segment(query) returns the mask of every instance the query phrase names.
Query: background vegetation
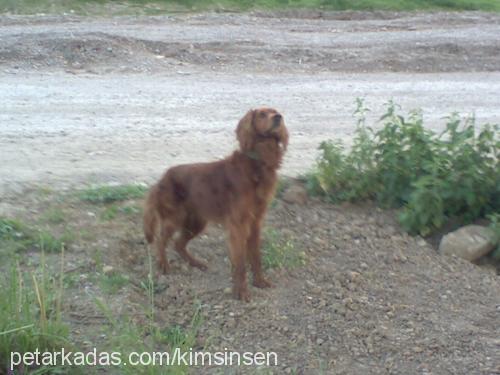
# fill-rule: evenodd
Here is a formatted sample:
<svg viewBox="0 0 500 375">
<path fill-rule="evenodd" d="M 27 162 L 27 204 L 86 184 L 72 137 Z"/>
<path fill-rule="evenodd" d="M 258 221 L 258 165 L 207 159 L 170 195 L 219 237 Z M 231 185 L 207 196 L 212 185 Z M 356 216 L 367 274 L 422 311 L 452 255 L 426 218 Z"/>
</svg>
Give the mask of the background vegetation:
<svg viewBox="0 0 500 375">
<path fill-rule="evenodd" d="M 397 105 L 392 102 L 388 103 L 386 113 L 381 117 L 382 127 L 378 132 L 365 124 L 366 109 L 358 98 L 356 113 L 358 120 L 352 147 L 347 151 L 339 141 L 325 141 L 320 146 L 321 154 L 314 171 L 307 176 L 308 189 L 311 194 L 321 195 L 332 201 L 343 201 L 374 200 L 382 207 L 402 207 L 399 218 L 402 225 L 409 233 L 428 235 L 442 227 L 451 220 L 461 223 L 469 223 L 479 218 L 496 216 L 500 211 L 500 139 L 497 125 L 485 125 L 478 129 L 473 118 L 461 119 L 456 113 L 448 117 L 445 130 L 438 134 L 424 127 L 421 112 L 415 111 L 405 118 L 399 114 Z"/>
<path fill-rule="evenodd" d="M 244 11 L 256 9 L 271 9 L 275 10 L 296 9 L 316 9 L 337 11 L 350 10 L 380 10 L 403 11 L 430 10 L 451 10 L 456 11 L 465 10 L 500 11 L 500 1 L 496 0 L 259 0 L 255 1 L 245 0 L 158 0 L 154 1 L 146 0 L 113 1 L 99 0 L 0 0 L 0 12 L 26 13 L 47 12 L 53 13 L 71 11 L 79 13 L 112 12 L 137 13 L 156 13 L 178 11 L 194 11 L 211 10 Z"/>
</svg>

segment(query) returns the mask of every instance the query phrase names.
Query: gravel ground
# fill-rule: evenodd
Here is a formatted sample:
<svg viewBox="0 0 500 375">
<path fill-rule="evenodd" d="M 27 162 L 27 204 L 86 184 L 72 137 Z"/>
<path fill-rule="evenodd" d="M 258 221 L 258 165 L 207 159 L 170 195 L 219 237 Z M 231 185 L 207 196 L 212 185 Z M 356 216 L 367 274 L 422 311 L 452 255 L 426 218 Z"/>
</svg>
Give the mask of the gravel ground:
<svg viewBox="0 0 500 375">
<path fill-rule="evenodd" d="M 301 262 L 284 262 L 285 269 L 270 268 L 264 273 L 275 286 L 269 290 L 250 287 L 251 303 L 233 300 L 230 292 L 231 282 L 225 235 L 221 228 L 214 226 L 189 244 L 190 251 L 197 257 L 206 260 L 209 268 L 206 272 L 188 267 L 171 248 L 167 253 L 173 271 L 155 278 L 155 320 L 160 327 L 180 326 L 188 331 L 196 306 L 200 307 L 202 321 L 194 348 L 213 352 L 226 350 L 275 352 L 278 358 L 278 367 L 271 368 L 275 374 L 418 374 L 491 375 L 500 373 L 500 345 L 498 325 L 500 318 L 500 279 L 493 268 L 479 267 L 465 260 L 439 255 L 424 239 L 409 236 L 400 229 L 392 212 L 365 205 L 333 205 L 311 200 L 304 206 L 291 205 L 279 199 L 272 205 L 265 225 L 266 231 L 273 229 L 281 240 L 289 240 L 288 253 L 300 255 Z M 114 219 L 102 219 L 107 207 L 80 202 L 73 194 L 35 190 L 7 199 L 0 207 L 0 214 L 10 208 L 10 214 L 29 223 L 38 223 L 51 209 L 64 212 L 64 222 L 50 228 L 57 233 L 74 233 L 75 237 L 65 254 L 65 280 L 74 280 L 65 289 L 63 316 L 71 328 L 71 341 L 82 349 L 105 348 L 106 339 L 121 332 L 106 330 L 106 317 L 95 302 L 96 298 L 106 303 L 115 318 L 127 323 L 130 319 L 141 327 L 148 324 L 150 298 L 141 285 L 147 279 L 148 259 L 140 223 L 140 213 L 128 214 L 119 213 Z M 112 293 L 103 288 L 101 281 L 104 264 L 128 280 L 127 285 Z M 255 374 L 257 369 L 251 366 L 228 368 L 215 367 L 193 369 L 192 373 L 208 374 Z M 28 270 L 35 268 L 41 256 L 35 251 L 20 259 L 21 268 Z M 47 254 L 47 263 L 58 271 L 60 254 Z M 138 207 L 142 201 L 118 202 L 118 207 Z M 115 367 L 101 369 L 104 373 L 119 373 Z"/>
</svg>

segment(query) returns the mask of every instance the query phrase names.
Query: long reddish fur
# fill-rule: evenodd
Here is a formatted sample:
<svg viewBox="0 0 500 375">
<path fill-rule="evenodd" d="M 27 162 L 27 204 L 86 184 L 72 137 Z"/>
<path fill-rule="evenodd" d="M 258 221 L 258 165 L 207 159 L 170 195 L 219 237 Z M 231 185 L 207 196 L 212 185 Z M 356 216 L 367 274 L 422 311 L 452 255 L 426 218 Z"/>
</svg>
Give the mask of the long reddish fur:
<svg viewBox="0 0 500 375">
<path fill-rule="evenodd" d="M 229 253 L 232 265 L 233 293 L 236 298 L 248 301 L 250 297 L 246 279 L 246 261 L 250 262 L 254 285 L 261 288 L 272 286 L 263 276 L 260 249 L 262 223 L 269 202 L 272 198 L 277 180 L 277 173 L 288 143 L 288 132 L 281 116 L 275 109 L 263 108 L 249 111 L 239 122 L 236 133 L 240 148 L 223 160 L 213 162 L 179 165 L 168 169 L 159 182 L 152 187 L 146 200 L 144 215 L 144 231 L 147 241 L 156 247 L 159 266 L 163 272 L 169 271 L 169 264 L 164 252 L 169 240 L 176 232 L 180 233 L 174 244 L 175 250 L 191 265 L 204 270 L 208 267 L 204 262 L 194 257 L 187 251 L 186 246 L 189 241 L 202 232 L 208 222 L 222 223 L 228 231 Z"/>
</svg>

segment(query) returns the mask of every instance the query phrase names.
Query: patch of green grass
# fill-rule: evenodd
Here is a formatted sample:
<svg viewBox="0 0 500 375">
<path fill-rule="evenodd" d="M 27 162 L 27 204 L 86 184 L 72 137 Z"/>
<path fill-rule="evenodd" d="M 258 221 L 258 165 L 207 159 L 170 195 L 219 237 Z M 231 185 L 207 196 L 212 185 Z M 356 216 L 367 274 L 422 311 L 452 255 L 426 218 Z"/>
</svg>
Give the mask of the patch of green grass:
<svg viewBox="0 0 500 375">
<path fill-rule="evenodd" d="M 115 294 L 129 283 L 129 278 L 125 275 L 118 272 L 113 272 L 110 274 L 103 274 L 99 279 L 99 283 L 101 288 L 105 293 L 110 294 Z"/>
<path fill-rule="evenodd" d="M 60 224 L 64 222 L 66 218 L 66 214 L 65 213 L 62 209 L 58 208 L 50 208 L 44 212 L 41 217 L 42 221 L 52 224 Z"/>
<path fill-rule="evenodd" d="M 305 264 L 305 253 L 301 252 L 297 249 L 293 240 L 290 236 L 284 236 L 278 231 L 274 229 L 269 229 L 264 232 L 264 235 L 262 249 L 262 261 L 264 268 L 268 269 L 271 268 L 283 268 L 290 269 Z"/>
<path fill-rule="evenodd" d="M 122 214 L 130 216 L 136 214 L 140 212 L 139 208 L 135 206 L 123 206 L 121 207 L 114 204 L 110 206 L 105 208 L 105 209 L 100 216 L 102 220 L 109 221 L 115 219 L 118 214 Z"/>
<path fill-rule="evenodd" d="M 379 10 L 402 11 L 433 10 L 467 10 L 500 11 L 500 2 L 493 0 L 259 0 L 255 1 L 245 0 L 133 0 L 121 2 L 117 4 L 110 1 L 100 0 L 0 0 L 0 12 L 27 13 L 45 12 L 50 13 L 59 13 L 72 11 L 81 14 L 125 14 L 129 13 L 154 14 L 176 11 L 199 11 L 221 9 L 236 11 L 244 11 L 258 9 L 284 10 L 289 9 L 316 9 L 337 11 L 348 10 L 361 10 L 366 11 Z"/>
<path fill-rule="evenodd" d="M 105 208 L 105 210 L 101 213 L 100 218 L 105 221 L 109 221 L 115 219 L 118 213 L 119 209 L 116 205 L 112 205 L 110 206 Z"/>
<path fill-rule="evenodd" d="M 0 256 L 8 256 L 20 251 L 24 251 L 33 248 L 41 249 L 47 252 L 57 252 L 61 251 L 62 247 L 73 241 L 73 235 L 67 229 L 61 237 L 56 237 L 47 230 L 33 228 L 25 224 L 18 220 L 2 217 L 0 217 Z"/>
<path fill-rule="evenodd" d="M 498 125 L 486 125 L 478 129 L 473 118 L 462 120 L 456 113 L 449 117 L 444 131 L 439 135 L 424 127 L 421 113 L 415 110 L 406 118 L 398 113 L 398 106 L 392 102 L 388 104 L 386 113 L 381 118 L 383 125 L 379 132 L 365 125 L 363 102 L 358 100 L 358 123 L 352 148 L 347 151 L 339 141 L 325 141 L 320 146 L 321 154 L 314 171 L 308 175 L 307 187 L 310 193 L 321 195 L 332 201 L 355 201 L 373 199 L 382 207 L 402 207 L 399 221 L 408 232 L 427 235 L 440 228 L 452 218 L 465 224 L 500 210 L 500 134 Z"/>
<path fill-rule="evenodd" d="M 33 245 L 33 231 L 20 221 L 3 217 L 0 217 L 0 247 L 1 255 L 8 255 L 25 249 Z"/>
<path fill-rule="evenodd" d="M 57 252 L 61 251 L 62 247 L 65 247 L 74 240 L 74 235 L 68 230 L 65 231 L 62 236 L 56 237 L 49 232 L 42 230 L 38 230 L 38 247 L 42 248 L 45 252 Z"/>
<path fill-rule="evenodd" d="M 142 209 L 140 207 L 134 206 L 123 206 L 125 207 L 121 207 L 120 210 L 123 214 L 128 215 L 134 215 L 140 213 L 141 213 Z"/>
<path fill-rule="evenodd" d="M 80 274 L 73 272 L 69 272 L 71 273 L 65 273 L 63 277 L 63 284 L 66 289 L 68 289 L 77 286 L 80 281 Z"/>
<path fill-rule="evenodd" d="M 59 350 L 64 347 L 69 348 L 68 340 L 69 334 L 68 326 L 62 322 L 61 313 L 63 290 L 62 278 L 63 274 L 62 266 L 65 253 L 61 253 L 61 270 L 59 275 L 52 276 L 48 274 L 44 255 L 42 252 L 41 264 L 36 272 L 25 272 L 17 265 L 12 262 L 10 268 L 0 273 L 0 372 L 7 369 L 11 352 L 34 352 L 37 348 L 40 352 Z M 63 373 L 70 370 L 60 367 L 51 367 L 50 371 Z M 19 373 L 28 373 L 29 369 L 25 367 Z"/>
<path fill-rule="evenodd" d="M 141 198 L 145 195 L 147 188 L 140 185 L 121 185 L 119 186 L 102 186 L 92 187 L 81 191 L 77 194 L 81 200 L 95 204 L 103 204 L 132 199 Z"/>
</svg>

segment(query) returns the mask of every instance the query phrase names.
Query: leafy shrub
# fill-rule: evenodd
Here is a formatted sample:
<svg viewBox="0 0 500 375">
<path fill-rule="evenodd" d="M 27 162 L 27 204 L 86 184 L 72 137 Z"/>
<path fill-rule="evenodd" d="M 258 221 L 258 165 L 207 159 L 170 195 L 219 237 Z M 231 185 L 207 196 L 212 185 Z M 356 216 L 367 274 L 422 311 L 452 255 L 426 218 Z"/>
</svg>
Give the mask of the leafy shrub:
<svg viewBox="0 0 500 375">
<path fill-rule="evenodd" d="M 322 153 L 318 161 L 315 171 L 306 176 L 307 182 L 307 188 L 310 193 L 324 195 L 333 201 L 355 200 L 373 198 L 376 190 L 373 184 L 374 163 L 373 156 L 375 145 L 373 138 L 373 131 L 365 125 L 365 114 L 367 110 L 360 99 L 357 99 L 357 109 L 354 114 L 359 117 L 351 151 L 347 153 L 341 141 L 326 141 L 321 143 L 319 147 Z"/>
<path fill-rule="evenodd" d="M 426 235 L 439 228 L 452 217 L 464 222 L 470 222 L 477 218 L 500 210 L 500 144 L 498 126 L 485 125 L 480 130 L 476 130 L 474 118 L 463 120 L 455 113 L 449 117 L 444 131 L 440 134 L 424 128 L 421 111 L 414 111 L 406 119 L 398 113 L 398 106 L 392 102 L 388 103 L 387 110 L 381 119 L 383 126 L 377 133 L 365 124 L 365 109 L 362 101 L 358 99 L 357 108 L 358 121 L 352 148 L 347 151 L 341 143 L 336 141 L 324 141 L 319 148 L 321 153 L 314 171 L 308 175 L 308 188 L 310 193 L 322 195 L 333 201 L 374 199 L 382 207 L 403 207 L 399 221 L 408 232 Z"/>
<path fill-rule="evenodd" d="M 496 213 L 488 216 L 490 220 L 490 224 L 489 228 L 492 230 L 493 236 L 493 242 L 496 246 L 496 248 L 493 252 L 492 255 L 494 259 L 500 260 L 500 213 Z"/>
</svg>

